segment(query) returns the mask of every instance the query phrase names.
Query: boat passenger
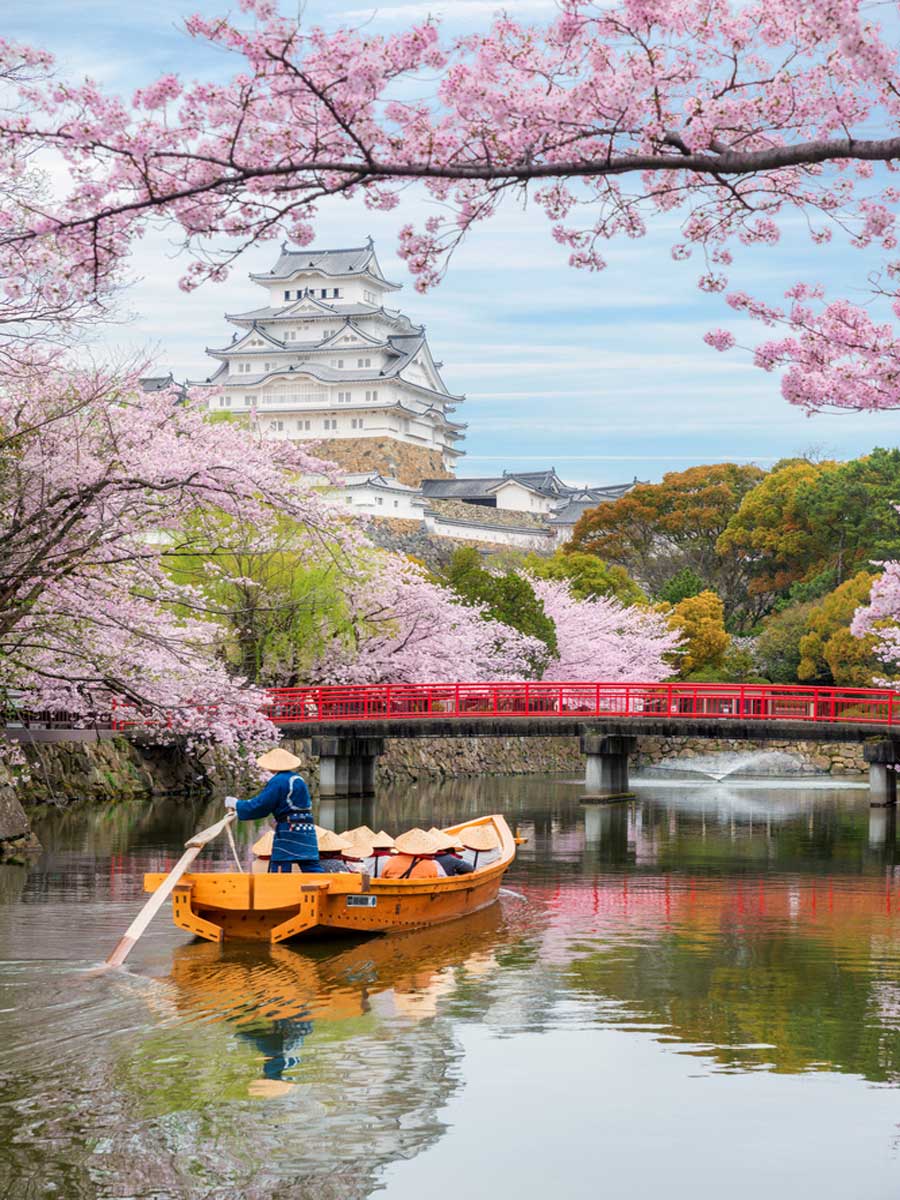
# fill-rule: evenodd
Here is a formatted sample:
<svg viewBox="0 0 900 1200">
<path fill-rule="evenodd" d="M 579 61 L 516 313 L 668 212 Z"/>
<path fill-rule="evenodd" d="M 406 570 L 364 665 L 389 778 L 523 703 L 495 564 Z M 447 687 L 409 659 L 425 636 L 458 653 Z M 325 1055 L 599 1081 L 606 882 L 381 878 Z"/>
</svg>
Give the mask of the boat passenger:
<svg viewBox="0 0 900 1200">
<path fill-rule="evenodd" d="M 269 816 L 274 817 L 276 823 L 268 873 L 290 873 L 296 863 L 301 871 L 316 872 L 320 870 L 315 829 L 308 786 L 296 770 L 302 765 L 300 759 L 283 748 L 277 747 L 257 758 L 259 768 L 273 773 L 264 788 L 254 797 L 243 801 L 230 795 L 225 798 L 225 808 L 234 810 L 239 820 L 255 820 Z"/>
<path fill-rule="evenodd" d="M 367 861 L 371 858 L 373 851 L 372 842 L 366 842 L 360 834 L 356 839 L 348 839 L 346 835 L 342 835 L 348 843 L 347 848 L 341 852 L 341 859 L 348 870 L 355 873 L 368 873 Z"/>
<path fill-rule="evenodd" d="M 423 829 L 415 828 L 398 836 L 395 841 L 396 855 L 388 859 L 380 875 L 384 879 L 422 879 L 444 877 L 446 873 L 441 865 L 434 860 L 439 851 L 439 843 Z"/>
<path fill-rule="evenodd" d="M 492 825 L 478 825 L 463 829 L 460 835 L 464 846 L 464 859 L 470 863 L 475 871 L 498 860 L 500 856 L 499 839 Z"/>
<path fill-rule="evenodd" d="M 441 865 L 448 876 L 471 873 L 474 869 L 471 863 L 467 862 L 462 856 L 463 846 L 458 834 L 450 834 L 433 826 L 429 833 L 440 843 L 440 851 L 435 860 Z"/>
<path fill-rule="evenodd" d="M 365 848 L 367 852 L 362 861 L 361 870 L 377 878 L 383 865 L 383 860 L 393 854 L 394 839 L 383 830 L 378 833 L 365 832 L 367 828 L 363 826 L 359 829 L 345 832 L 341 836 Z"/>
<path fill-rule="evenodd" d="M 345 851 L 349 850 L 352 844 L 346 839 L 331 831 L 316 826 L 320 857 L 319 858 L 319 868 L 326 873 L 349 873 L 352 868 L 342 857 Z"/>
</svg>

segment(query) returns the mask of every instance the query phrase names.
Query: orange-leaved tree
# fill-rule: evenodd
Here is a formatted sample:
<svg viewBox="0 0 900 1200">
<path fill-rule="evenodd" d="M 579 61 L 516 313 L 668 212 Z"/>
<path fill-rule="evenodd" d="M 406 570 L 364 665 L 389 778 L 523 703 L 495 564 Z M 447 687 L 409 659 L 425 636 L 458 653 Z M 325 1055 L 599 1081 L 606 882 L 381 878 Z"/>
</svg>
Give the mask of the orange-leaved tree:
<svg viewBox="0 0 900 1200">
<path fill-rule="evenodd" d="M 759 601 L 748 595 L 747 584 L 753 569 L 743 556 L 718 550 L 718 542 L 747 495 L 764 479 L 764 472 L 756 466 L 721 463 L 667 473 L 660 484 L 640 484 L 618 500 L 587 511 L 577 523 L 568 549 L 589 552 L 626 568 L 651 594 L 658 595 L 672 577 L 687 567 L 722 598 L 726 619 L 739 630 L 759 618 Z"/>
</svg>

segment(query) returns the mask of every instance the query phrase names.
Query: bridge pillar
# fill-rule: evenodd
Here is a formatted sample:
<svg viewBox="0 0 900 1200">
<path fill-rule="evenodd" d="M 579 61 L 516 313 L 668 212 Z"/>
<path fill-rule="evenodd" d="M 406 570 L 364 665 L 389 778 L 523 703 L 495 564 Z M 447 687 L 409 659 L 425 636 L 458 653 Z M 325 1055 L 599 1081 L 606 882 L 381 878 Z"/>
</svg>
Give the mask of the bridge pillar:
<svg viewBox="0 0 900 1200">
<path fill-rule="evenodd" d="M 636 736 L 611 736 L 587 733 L 580 736 L 580 750 L 586 757 L 585 785 L 586 796 L 607 799 L 628 795 L 628 759 L 636 744 Z"/>
<path fill-rule="evenodd" d="M 897 771 L 900 766 L 900 743 L 892 740 L 865 743 L 864 758 L 869 764 L 870 805 L 875 806 L 895 805 L 897 800 Z"/>
<path fill-rule="evenodd" d="M 311 753 L 319 757 L 319 793 L 323 796 L 356 796 L 372 794 L 375 789 L 375 774 L 378 756 L 383 752 L 384 740 L 378 737 L 358 737 L 350 735 L 333 737 L 312 737 L 311 742 Z"/>
</svg>

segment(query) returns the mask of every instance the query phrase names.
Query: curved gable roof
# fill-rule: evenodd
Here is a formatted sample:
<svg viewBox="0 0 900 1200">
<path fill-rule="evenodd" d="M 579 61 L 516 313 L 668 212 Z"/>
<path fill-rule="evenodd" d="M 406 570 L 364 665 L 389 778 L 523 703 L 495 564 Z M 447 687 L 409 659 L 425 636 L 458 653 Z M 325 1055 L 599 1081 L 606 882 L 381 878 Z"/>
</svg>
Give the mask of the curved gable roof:
<svg viewBox="0 0 900 1200">
<path fill-rule="evenodd" d="M 316 250 L 290 249 L 283 243 L 280 256 L 271 270 L 263 273 L 251 273 L 250 278 L 259 283 L 269 283 L 293 279 L 297 274 L 313 273 L 330 278 L 368 275 L 391 290 L 399 290 L 401 285 L 391 283 L 384 276 L 376 258 L 372 241 L 361 247 Z"/>
</svg>

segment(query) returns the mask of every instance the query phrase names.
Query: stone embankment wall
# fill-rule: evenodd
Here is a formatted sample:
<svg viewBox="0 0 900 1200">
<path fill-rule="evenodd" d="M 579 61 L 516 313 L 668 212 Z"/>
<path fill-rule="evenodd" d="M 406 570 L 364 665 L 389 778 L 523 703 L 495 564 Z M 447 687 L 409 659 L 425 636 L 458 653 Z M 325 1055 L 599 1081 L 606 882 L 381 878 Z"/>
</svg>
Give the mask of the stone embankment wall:
<svg viewBox="0 0 900 1200">
<path fill-rule="evenodd" d="M 316 451 L 322 459 L 336 463 L 343 470 L 350 473 L 366 473 L 377 471 L 383 475 L 391 476 L 407 486 L 418 487 L 424 478 L 447 478 L 452 475 L 444 466 L 440 450 L 415 445 L 391 438 L 358 438 L 354 439 L 328 439 L 317 444 Z"/>
<path fill-rule="evenodd" d="M 30 779 L 16 783 L 14 769 L 0 761 L 0 850 L 27 848 L 34 843 L 27 817 L 28 805 L 82 801 L 108 802 L 162 795 L 246 793 L 259 781 L 251 774 L 239 779 L 215 763 L 186 757 L 179 748 L 140 745 L 123 737 L 96 742 L 38 744 L 24 747 Z M 387 739 L 377 776 L 383 784 L 417 779 L 490 774 L 543 774 L 566 773 L 577 779 L 583 775 L 584 763 L 576 737 L 508 737 L 482 738 Z M 861 746 L 854 743 L 778 742 L 749 742 L 723 738 L 713 742 L 678 737 L 640 737 L 634 765 L 639 770 L 667 760 L 670 766 L 718 752 L 781 751 L 796 759 L 798 775 L 859 775 L 866 770 Z M 302 760 L 304 773 L 314 788 L 318 777 L 318 765 L 305 738 L 286 742 Z"/>
<path fill-rule="evenodd" d="M 98 741 L 39 743 L 21 746 L 26 763 L 24 778 L 19 769 L 0 757 L 0 855 L 38 846 L 26 818 L 29 806 L 48 804 L 66 805 L 77 801 L 104 802 L 139 799 L 162 795 L 210 794 L 214 788 L 222 790 L 247 784 L 249 780 L 237 780 L 193 758 L 188 758 L 179 747 L 140 745 L 124 737 Z"/>
</svg>

